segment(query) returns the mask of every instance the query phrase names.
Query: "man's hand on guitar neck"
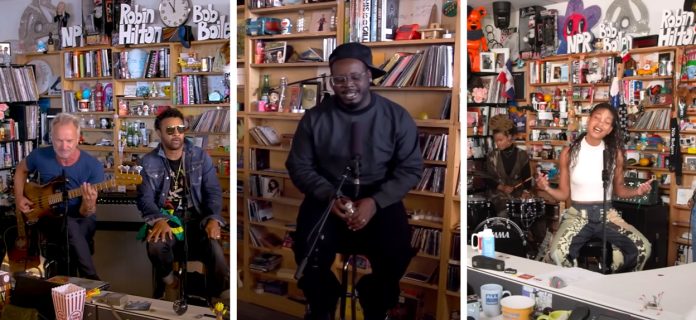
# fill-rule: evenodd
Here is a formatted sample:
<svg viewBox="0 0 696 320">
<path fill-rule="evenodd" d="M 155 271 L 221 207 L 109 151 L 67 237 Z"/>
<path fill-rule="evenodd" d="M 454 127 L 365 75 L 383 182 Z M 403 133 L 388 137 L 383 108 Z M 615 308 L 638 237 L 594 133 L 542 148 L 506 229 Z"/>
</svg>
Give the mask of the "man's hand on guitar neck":
<svg viewBox="0 0 696 320">
<path fill-rule="evenodd" d="M 159 219 L 150 229 L 147 236 L 146 241 L 151 242 L 159 242 L 160 240 L 165 241 L 173 239 L 173 235 L 172 230 L 168 223 L 168 219 Z"/>
<path fill-rule="evenodd" d="M 16 197 L 16 205 L 17 209 L 23 213 L 27 213 L 31 211 L 34 204 L 34 203 L 24 196 L 18 196 L 20 197 Z"/>
<path fill-rule="evenodd" d="M 82 201 L 80 207 L 80 214 L 86 217 L 96 213 L 96 204 L 98 193 L 96 187 L 86 182 L 81 185 Z"/>
</svg>

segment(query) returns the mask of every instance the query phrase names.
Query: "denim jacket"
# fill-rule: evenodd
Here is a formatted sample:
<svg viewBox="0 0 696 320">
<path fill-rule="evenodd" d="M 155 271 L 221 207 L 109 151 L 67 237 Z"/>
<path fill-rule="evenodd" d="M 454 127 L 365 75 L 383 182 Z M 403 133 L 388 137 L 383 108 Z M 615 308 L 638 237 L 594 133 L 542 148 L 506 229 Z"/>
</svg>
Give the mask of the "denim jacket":
<svg viewBox="0 0 696 320">
<path fill-rule="evenodd" d="M 184 163 L 186 175 L 191 187 L 191 199 L 193 207 L 201 219 L 201 227 L 204 228 L 210 218 L 220 222 L 221 226 L 226 225 L 221 215 L 222 203 L 222 191 L 211 158 L 202 148 L 196 147 L 189 141 L 185 139 L 184 149 L 185 153 Z M 137 188 L 138 193 L 137 206 L 146 222 L 151 223 L 155 220 L 163 218 L 168 219 L 168 215 L 161 213 L 159 209 L 163 207 L 170 188 L 170 168 L 161 145 L 144 156 L 141 161 L 143 182 Z"/>
</svg>

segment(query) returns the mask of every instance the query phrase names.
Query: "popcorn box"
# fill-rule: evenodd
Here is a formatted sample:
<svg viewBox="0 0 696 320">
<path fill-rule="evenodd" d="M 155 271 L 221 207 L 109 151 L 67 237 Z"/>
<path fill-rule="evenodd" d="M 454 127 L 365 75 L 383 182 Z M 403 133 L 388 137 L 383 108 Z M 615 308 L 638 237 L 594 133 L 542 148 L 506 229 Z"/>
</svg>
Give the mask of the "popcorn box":
<svg viewBox="0 0 696 320">
<path fill-rule="evenodd" d="M 71 284 L 66 284 L 52 289 L 52 296 L 56 317 L 57 320 L 82 320 L 86 294 L 86 290 L 84 288 Z"/>
</svg>

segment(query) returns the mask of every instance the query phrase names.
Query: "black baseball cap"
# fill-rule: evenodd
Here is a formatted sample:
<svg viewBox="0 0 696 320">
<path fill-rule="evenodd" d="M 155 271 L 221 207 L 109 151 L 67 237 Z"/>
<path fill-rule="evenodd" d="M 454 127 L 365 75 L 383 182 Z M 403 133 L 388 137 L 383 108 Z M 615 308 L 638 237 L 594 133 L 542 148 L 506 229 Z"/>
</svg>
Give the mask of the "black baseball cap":
<svg viewBox="0 0 696 320">
<path fill-rule="evenodd" d="M 331 67 L 333 63 L 339 60 L 349 58 L 360 60 L 370 69 L 373 79 L 383 75 L 387 72 L 373 66 L 372 65 L 372 54 L 370 48 L 360 43 L 352 42 L 348 43 L 345 43 L 338 46 L 334 49 L 329 58 L 329 66 Z"/>
</svg>

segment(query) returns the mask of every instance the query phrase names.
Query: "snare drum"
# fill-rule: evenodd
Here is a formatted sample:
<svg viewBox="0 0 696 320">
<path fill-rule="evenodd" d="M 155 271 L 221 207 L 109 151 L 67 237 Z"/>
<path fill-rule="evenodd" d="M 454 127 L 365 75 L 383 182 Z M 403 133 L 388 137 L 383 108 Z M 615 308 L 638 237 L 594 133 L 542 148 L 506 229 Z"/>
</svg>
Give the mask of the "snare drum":
<svg viewBox="0 0 696 320">
<path fill-rule="evenodd" d="M 476 226 L 480 223 L 493 216 L 493 207 L 491 202 L 487 199 L 483 197 L 479 196 L 468 196 L 467 199 L 467 243 L 469 244 L 470 241 L 468 237 L 472 234 L 472 232 Z"/>
<path fill-rule="evenodd" d="M 487 228 L 492 229 L 495 240 L 495 251 L 509 254 L 526 258 L 526 247 L 527 243 L 525 234 L 522 230 L 516 223 L 509 219 L 500 217 L 494 217 L 485 220 L 476 226 L 473 232 L 477 232 Z"/>
<path fill-rule="evenodd" d="M 527 199 L 516 199 L 508 200 L 506 206 L 508 216 L 518 223 L 526 230 L 541 216 L 545 215 L 545 203 L 543 198 L 529 198 Z"/>
</svg>

